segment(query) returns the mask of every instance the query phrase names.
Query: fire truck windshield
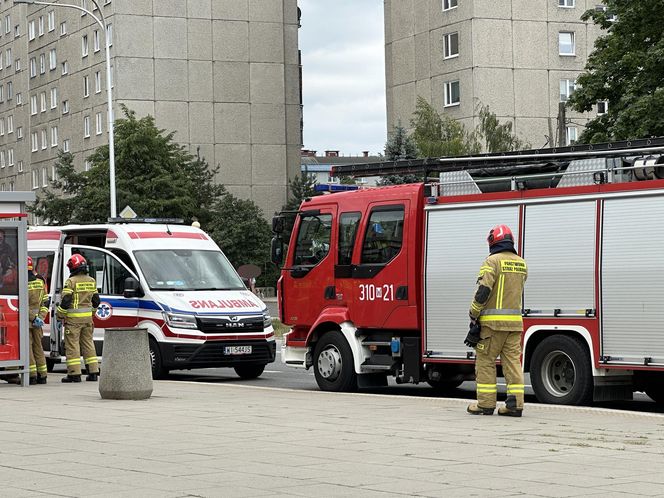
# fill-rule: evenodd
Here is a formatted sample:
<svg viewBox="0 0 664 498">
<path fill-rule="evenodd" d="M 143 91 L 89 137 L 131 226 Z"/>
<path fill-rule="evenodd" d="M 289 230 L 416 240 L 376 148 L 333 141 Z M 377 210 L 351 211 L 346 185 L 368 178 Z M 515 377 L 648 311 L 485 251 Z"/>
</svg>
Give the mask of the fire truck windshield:
<svg viewBox="0 0 664 498">
<path fill-rule="evenodd" d="M 246 288 L 230 263 L 220 251 L 196 250 L 185 250 L 169 249 L 167 250 L 155 250 L 135 251 L 135 256 L 150 289 L 155 290 L 199 291 L 230 290 L 245 290 Z"/>
</svg>

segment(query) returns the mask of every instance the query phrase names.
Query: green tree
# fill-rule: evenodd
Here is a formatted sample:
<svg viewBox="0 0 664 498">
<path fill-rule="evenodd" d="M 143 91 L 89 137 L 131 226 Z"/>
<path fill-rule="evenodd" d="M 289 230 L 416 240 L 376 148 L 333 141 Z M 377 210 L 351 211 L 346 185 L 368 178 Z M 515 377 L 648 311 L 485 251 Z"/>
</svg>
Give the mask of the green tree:
<svg viewBox="0 0 664 498">
<path fill-rule="evenodd" d="M 390 134 L 385 145 L 385 160 L 392 161 L 414 159 L 418 157 L 418 150 L 414 139 L 408 135 L 406 130 L 399 121 Z M 409 174 L 407 175 L 388 175 L 380 178 L 377 183 L 379 185 L 393 185 L 409 183 L 414 183 L 422 181 L 422 177 L 418 175 Z"/>
<path fill-rule="evenodd" d="M 208 223 L 202 226 L 218 244 L 232 264 L 236 267 L 245 264 L 254 264 L 262 267 L 270 258 L 269 251 L 272 235 L 270 226 L 265 219 L 263 211 L 252 201 L 240 199 L 227 192 L 223 197 L 216 202 L 213 208 L 214 216 Z"/>
<path fill-rule="evenodd" d="M 479 123 L 476 129 L 476 137 L 484 143 L 484 150 L 489 153 L 511 151 L 523 149 L 531 147 L 528 143 L 521 140 L 512 131 L 513 122 L 500 123 L 495 113 L 491 112 L 488 105 L 478 104 L 477 111 L 479 118 Z"/>
<path fill-rule="evenodd" d="M 417 99 L 416 108 L 411 123 L 413 130 L 412 136 L 419 151 L 419 156 L 423 158 L 432 157 L 451 157 L 479 153 L 482 148 L 474 132 L 468 132 L 461 123 L 445 115 L 440 115 L 437 110 L 420 95 Z"/>
<path fill-rule="evenodd" d="M 204 225 L 213 217 L 213 206 L 225 193 L 224 187 L 213 182 L 217 168 L 212 169 L 204 159 L 193 157 L 173 140 L 174 133 L 166 133 L 155 126 L 154 118 L 150 116 L 138 119 L 134 112 L 123 106 L 124 118 L 117 121 L 115 126 L 116 148 L 116 177 L 117 203 L 119 208 L 129 205 L 142 217 L 181 218 L 188 221 L 196 217 Z M 32 209 L 35 215 L 53 224 L 104 222 L 110 215 L 108 146 L 101 146 L 88 158 L 92 165 L 89 171 L 77 172 L 73 165 L 73 155 L 61 151 L 55 164 L 57 175 L 53 190 L 47 189 L 39 196 Z"/>
<path fill-rule="evenodd" d="M 589 10 L 582 16 L 584 20 L 591 20 L 605 31 L 595 42 L 595 49 L 589 57 L 584 72 L 577 80 L 577 88 L 569 100 L 569 105 L 578 112 L 588 112 L 600 101 L 608 101 L 608 113 L 591 120 L 580 137 L 580 141 L 593 143 L 606 141 L 633 139 L 664 135 L 664 87 L 661 83 L 664 79 L 664 3 L 660 0 L 604 0 L 607 11 Z"/>
<path fill-rule="evenodd" d="M 304 199 L 319 195 L 321 194 L 315 190 L 317 183 L 316 179 L 312 176 L 306 173 L 302 173 L 289 182 L 290 198 L 287 203 L 283 206 L 283 210 L 288 211 L 293 211 L 298 210 Z"/>
</svg>

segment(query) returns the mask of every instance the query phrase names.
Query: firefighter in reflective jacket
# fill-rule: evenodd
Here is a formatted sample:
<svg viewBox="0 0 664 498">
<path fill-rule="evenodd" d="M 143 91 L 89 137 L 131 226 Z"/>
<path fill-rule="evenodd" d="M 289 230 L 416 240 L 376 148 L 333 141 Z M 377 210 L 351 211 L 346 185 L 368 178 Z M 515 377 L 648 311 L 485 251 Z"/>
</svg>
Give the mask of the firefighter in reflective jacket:
<svg viewBox="0 0 664 498">
<path fill-rule="evenodd" d="M 28 256 L 28 297 L 29 319 L 30 325 L 29 329 L 30 345 L 29 352 L 30 362 L 29 366 L 30 384 L 47 384 L 47 368 L 42 341 L 44 320 L 48 312 L 48 304 L 49 300 L 45 282 L 42 278 L 34 273 L 33 262 L 32 258 Z"/>
<path fill-rule="evenodd" d="M 477 402 L 467 407 L 470 414 L 492 415 L 496 406 L 497 387 L 495 361 L 499 355 L 507 384 L 507 397 L 505 406 L 498 409 L 498 415 L 521 417 L 524 400 L 524 388 L 523 373 L 520 362 L 521 350 L 521 335 L 523 330 L 522 313 L 522 294 L 527 275 L 527 264 L 515 251 L 512 231 L 505 225 L 498 225 L 489 232 L 488 240 L 490 254 L 481 266 L 477 283 L 477 289 L 470 308 L 471 326 L 465 344 L 476 349 Z"/>
<path fill-rule="evenodd" d="M 61 380 L 66 383 L 81 382 L 81 351 L 88 371 L 86 381 L 97 381 L 99 372 L 98 361 L 93 341 L 93 315 L 100 302 L 94 278 L 88 276 L 88 267 L 85 258 L 79 254 L 74 254 L 67 263 L 71 275 L 64 284 L 61 303 L 57 306 L 57 317 L 64 320 L 65 338 L 65 346 L 67 369 L 67 376 Z"/>
</svg>

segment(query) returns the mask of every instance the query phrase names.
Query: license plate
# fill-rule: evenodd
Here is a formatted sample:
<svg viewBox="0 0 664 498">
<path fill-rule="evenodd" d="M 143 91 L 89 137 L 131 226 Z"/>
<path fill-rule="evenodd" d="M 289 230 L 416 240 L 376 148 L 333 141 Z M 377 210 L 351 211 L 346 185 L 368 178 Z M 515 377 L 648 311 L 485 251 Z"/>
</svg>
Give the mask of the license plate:
<svg viewBox="0 0 664 498">
<path fill-rule="evenodd" d="M 224 355 L 237 355 L 252 354 L 252 346 L 225 346 L 224 349 Z"/>
</svg>

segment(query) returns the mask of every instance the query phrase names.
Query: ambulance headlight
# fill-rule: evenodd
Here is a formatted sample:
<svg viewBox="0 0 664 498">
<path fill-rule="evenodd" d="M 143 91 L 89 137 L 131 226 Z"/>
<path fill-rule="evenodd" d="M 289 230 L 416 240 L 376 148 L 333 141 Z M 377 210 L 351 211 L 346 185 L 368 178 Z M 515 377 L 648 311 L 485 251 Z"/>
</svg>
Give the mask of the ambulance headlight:
<svg viewBox="0 0 664 498">
<path fill-rule="evenodd" d="M 264 329 L 268 329 L 267 328 L 272 326 L 272 320 L 271 316 L 267 313 L 266 312 L 263 316 L 264 320 L 263 327 L 264 325 Z"/>
<path fill-rule="evenodd" d="M 164 313 L 166 322 L 169 327 L 174 328 L 197 329 L 198 327 L 195 316 L 189 315 L 170 313 Z"/>
</svg>

